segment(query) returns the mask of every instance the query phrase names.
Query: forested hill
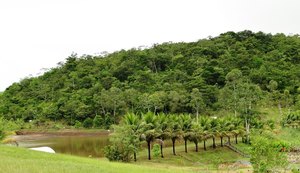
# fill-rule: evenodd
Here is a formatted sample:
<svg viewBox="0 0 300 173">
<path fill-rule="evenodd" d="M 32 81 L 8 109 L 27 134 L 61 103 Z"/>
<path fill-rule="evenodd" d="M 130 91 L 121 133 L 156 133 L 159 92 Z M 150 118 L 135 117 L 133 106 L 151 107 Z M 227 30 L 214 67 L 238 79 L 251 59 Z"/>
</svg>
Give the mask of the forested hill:
<svg viewBox="0 0 300 173">
<path fill-rule="evenodd" d="M 228 32 L 216 37 L 189 43 L 166 43 L 152 46 L 152 48 L 124 50 L 101 56 L 91 56 L 87 55 L 80 57 L 73 55 L 67 58 L 65 63 L 61 64 L 38 77 L 28 78 L 12 85 L 1 94 L 0 105 L 0 114 L 8 119 L 41 120 L 61 120 L 73 125 L 76 121 L 83 121 L 88 117 L 93 118 L 97 115 L 101 116 L 107 124 L 117 121 L 127 112 L 137 112 L 192 113 L 209 114 L 214 111 L 224 110 L 241 113 L 245 110 L 254 107 L 259 103 L 269 99 L 268 104 L 294 108 L 300 105 L 297 98 L 300 84 L 300 39 L 298 35 L 288 36 L 281 34 L 272 35 L 259 32 L 243 31 L 238 33 Z"/>
</svg>

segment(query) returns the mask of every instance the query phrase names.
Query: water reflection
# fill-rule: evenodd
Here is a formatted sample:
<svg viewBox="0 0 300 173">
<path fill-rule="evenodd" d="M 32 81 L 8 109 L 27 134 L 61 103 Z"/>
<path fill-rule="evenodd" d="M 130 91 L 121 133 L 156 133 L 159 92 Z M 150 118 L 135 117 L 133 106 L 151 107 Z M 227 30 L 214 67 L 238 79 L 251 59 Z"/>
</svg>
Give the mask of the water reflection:
<svg viewBox="0 0 300 173">
<path fill-rule="evenodd" d="M 38 135 L 21 135 L 23 136 L 18 136 L 17 139 L 19 146 L 28 148 L 31 147 L 35 147 L 48 146 L 55 150 L 56 153 L 61 153 L 81 156 L 88 157 L 103 157 L 103 148 L 109 143 L 108 136 L 108 135 L 85 136 L 60 136 L 42 135 L 44 136 Z"/>
</svg>

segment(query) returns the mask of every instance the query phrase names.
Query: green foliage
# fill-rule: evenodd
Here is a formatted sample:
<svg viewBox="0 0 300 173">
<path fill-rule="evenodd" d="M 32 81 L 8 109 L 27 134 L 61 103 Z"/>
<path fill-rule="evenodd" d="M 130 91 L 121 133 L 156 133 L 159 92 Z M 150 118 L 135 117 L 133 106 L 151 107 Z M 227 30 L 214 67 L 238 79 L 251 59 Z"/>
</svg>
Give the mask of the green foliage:
<svg viewBox="0 0 300 173">
<path fill-rule="evenodd" d="M 83 127 L 87 128 L 91 128 L 93 125 L 93 120 L 92 119 L 88 117 L 89 118 L 86 118 L 83 122 Z"/>
<path fill-rule="evenodd" d="M 93 120 L 93 127 L 96 128 L 100 128 L 102 126 L 103 122 L 103 120 L 101 116 L 100 115 L 96 115 Z"/>
<path fill-rule="evenodd" d="M 104 151 L 105 157 L 110 161 L 119 161 L 123 160 L 121 151 L 119 151 L 118 147 L 115 145 L 107 145 L 109 146 L 105 146 Z"/>
<path fill-rule="evenodd" d="M 5 137 L 4 129 L 2 125 L 1 118 L 0 119 L 0 143 Z"/>
<path fill-rule="evenodd" d="M 155 114 L 164 113 L 170 114 L 177 113 L 211 114 L 215 111 L 224 110 L 233 112 L 237 115 L 247 115 L 260 103 L 264 103 L 262 99 L 268 100 L 267 105 L 291 109 L 300 107 L 299 87 L 300 83 L 300 60 L 299 56 L 300 46 L 300 38 L 296 36 L 286 36 L 282 34 L 271 35 L 260 32 L 243 31 L 238 33 L 230 32 L 224 33 L 216 37 L 189 43 L 167 43 L 156 45 L 146 49 L 139 49 L 123 50 L 109 54 L 97 56 L 84 55 L 79 58 L 75 53 L 70 56 L 62 63 L 46 72 L 42 76 L 27 78 L 13 84 L 2 93 L 0 99 L 0 115 L 9 120 L 21 119 L 26 122 L 32 119 L 38 125 L 42 125 L 48 121 L 64 121 L 70 125 L 74 125 L 76 120 L 81 122 L 87 118 L 95 115 L 102 115 L 104 128 L 108 128 L 112 123 L 118 123 L 126 112 L 140 113 L 144 114 L 152 110 Z"/>
<path fill-rule="evenodd" d="M 137 153 L 139 149 L 141 146 L 140 145 L 139 134 L 135 131 L 133 130 L 131 126 L 127 125 L 122 125 L 124 126 L 114 126 L 114 132 L 110 139 L 111 145 L 105 147 L 105 157 L 112 161 L 119 161 L 128 162 L 132 160 L 132 155 Z"/>
<path fill-rule="evenodd" d="M 252 147 L 251 156 L 250 160 L 253 166 L 254 172 L 258 173 L 273 172 L 281 170 L 285 170 L 288 164 L 287 158 L 287 154 L 283 151 L 283 147 L 281 144 L 275 143 L 272 139 L 264 137 L 257 137 L 252 143 Z"/>
<path fill-rule="evenodd" d="M 300 127 L 300 112 L 299 110 L 297 111 L 291 112 L 287 114 L 282 118 L 281 123 L 283 127 L 287 127 L 298 128 Z"/>
<path fill-rule="evenodd" d="M 160 154 L 160 145 L 158 144 L 154 144 L 152 149 L 153 155 L 154 157 L 158 157 Z"/>
<path fill-rule="evenodd" d="M 82 123 L 80 121 L 76 120 L 75 123 L 74 127 L 77 128 L 81 128 L 82 127 Z"/>
</svg>

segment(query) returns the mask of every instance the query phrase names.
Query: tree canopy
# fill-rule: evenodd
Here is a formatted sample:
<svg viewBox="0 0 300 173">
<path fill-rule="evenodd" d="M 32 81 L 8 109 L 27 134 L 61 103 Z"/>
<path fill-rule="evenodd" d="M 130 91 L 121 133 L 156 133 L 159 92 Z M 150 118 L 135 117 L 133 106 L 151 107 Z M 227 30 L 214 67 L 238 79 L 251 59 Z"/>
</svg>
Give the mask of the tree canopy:
<svg viewBox="0 0 300 173">
<path fill-rule="evenodd" d="M 108 54 L 96 56 L 86 55 L 78 57 L 75 53 L 68 57 L 64 63 L 60 63 L 40 76 L 27 78 L 11 85 L 0 95 L 0 115 L 7 119 L 22 119 L 26 121 L 34 119 L 41 121 L 48 120 L 56 121 L 62 120 L 73 126 L 77 120 L 81 122 L 88 118 L 94 119 L 95 115 L 101 116 L 103 126 L 108 127 L 111 123 L 118 122 L 127 112 L 144 113 L 150 111 L 156 113 L 179 113 L 208 114 L 213 111 L 225 109 L 235 114 L 245 112 L 249 113 L 261 97 L 272 98 L 270 104 L 280 107 L 287 106 L 299 106 L 300 68 L 300 39 L 298 35 L 287 36 L 283 34 L 272 35 L 261 32 L 255 33 L 247 30 L 240 32 L 227 32 L 213 38 L 202 39 L 196 42 L 184 43 L 185 42 L 156 44 L 149 48 L 141 49 L 122 50 Z"/>
</svg>

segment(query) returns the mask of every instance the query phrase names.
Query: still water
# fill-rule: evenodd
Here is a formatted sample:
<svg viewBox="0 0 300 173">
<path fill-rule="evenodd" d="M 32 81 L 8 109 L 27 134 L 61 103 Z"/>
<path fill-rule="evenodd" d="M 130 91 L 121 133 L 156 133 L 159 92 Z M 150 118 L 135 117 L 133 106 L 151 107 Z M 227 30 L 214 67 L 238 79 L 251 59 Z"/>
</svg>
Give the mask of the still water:
<svg viewBox="0 0 300 173">
<path fill-rule="evenodd" d="M 13 137 L 18 143 L 20 148 L 21 147 L 31 148 L 36 147 L 42 147 L 47 146 L 52 148 L 56 153 L 60 153 L 80 156 L 87 157 L 93 157 L 95 158 L 104 157 L 104 153 L 103 148 L 109 144 L 109 133 L 91 134 L 69 135 L 65 135 L 45 134 L 40 134 L 18 135 Z M 173 145 L 169 139 L 164 142 L 164 147 L 170 147 Z M 184 141 L 176 141 L 176 145 L 182 145 Z M 147 147 L 145 142 L 143 142 L 143 148 Z M 159 142 L 156 141 L 152 141 L 151 145 Z"/>
<path fill-rule="evenodd" d="M 25 148 L 38 147 L 47 146 L 52 148 L 57 153 L 61 153 L 80 156 L 89 157 L 104 157 L 103 149 L 109 142 L 108 137 L 109 139 L 109 134 L 103 134 L 99 135 L 100 134 L 96 135 L 66 135 L 62 136 L 48 135 L 26 135 L 16 136 L 16 139 L 19 144 L 20 147 L 27 147 Z"/>
</svg>

